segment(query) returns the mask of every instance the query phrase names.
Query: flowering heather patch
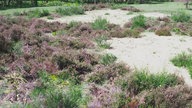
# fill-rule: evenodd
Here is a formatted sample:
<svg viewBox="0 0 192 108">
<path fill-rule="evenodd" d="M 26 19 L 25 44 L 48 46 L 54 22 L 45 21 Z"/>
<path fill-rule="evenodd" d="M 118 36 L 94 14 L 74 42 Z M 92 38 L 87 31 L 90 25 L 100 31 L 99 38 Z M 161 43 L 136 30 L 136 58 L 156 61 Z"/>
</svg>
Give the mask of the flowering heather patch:
<svg viewBox="0 0 192 108">
<path fill-rule="evenodd" d="M 124 28 L 121 27 L 114 24 L 108 24 L 105 26 L 109 29 L 99 30 L 95 30 L 92 28 L 90 23 L 86 23 L 72 22 L 68 24 L 56 22 L 49 23 L 43 20 L 37 19 L 26 19 L 22 17 L 12 18 L 8 18 L 0 15 L 0 93 L 0 104 L 3 105 L 8 101 L 8 107 L 34 107 L 51 107 L 55 106 L 59 107 L 70 106 L 72 107 L 107 108 L 133 108 L 148 105 L 153 105 L 153 102 L 158 102 L 154 105 L 164 105 L 164 100 L 162 103 L 158 103 L 161 99 L 169 100 L 170 105 L 177 103 L 178 106 L 186 105 L 190 105 L 189 97 L 191 93 L 190 90 L 185 90 L 182 81 L 178 80 L 176 76 L 169 76 L 169 79 L 163 76 L 158 76 L 143 74 L 142 73 L 134 74 L 129 67 L 123 64 L 114 63 L 117 57 L 109 56 L 101 58 L 99 55 L 92 53 L 97 47 L 94 42 L 94 39 L 100 38 L 102 36 L 106 36 L 110 38 L 115 37 L 121 38 L 130 36 L 136 38 L 138 33 L 145 31 L 142 29 L 151 28 L 159 24 L 159 21 L 146 22 L 146 28 L 131 29 L 131 23 Z M 154 98 L 148 98 L 151 97 L 155 97 L 156 92 L 161 91 L 166 94 L 170 95 L 169 91 L 175 88 L 179 91 L 174 93 L 172 96 L 177 96 L 175 100 L 171 101 L 174 98 L 158 93 L 157 94 L 162 97 Z M 183 23 L 177 27 L 183 29 L 189 27 L 183 27 Z M 180 91 L 186 96 L 176 95 Z M 143 95 L 142 93 L 147 91 L 147 94 Z M 168 86 L 162 87 L 163 84 Z M 161 83 L 160 81 L 155 79 L 161 79 Z"/>
</svg>

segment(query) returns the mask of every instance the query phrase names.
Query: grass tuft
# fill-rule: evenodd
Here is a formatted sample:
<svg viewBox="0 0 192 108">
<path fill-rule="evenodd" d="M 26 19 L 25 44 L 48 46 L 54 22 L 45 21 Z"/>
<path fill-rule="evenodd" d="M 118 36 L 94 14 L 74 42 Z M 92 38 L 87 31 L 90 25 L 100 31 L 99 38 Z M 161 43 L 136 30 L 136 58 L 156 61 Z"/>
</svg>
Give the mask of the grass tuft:
<svg viewBox="0 0 192 108">
<path fill-rule="evenodd" d="M 108 65 L 114 63 L 117 59 L 117 57 L 112 54 L 106 54 L 102 56 L 101 59 L 100 63 L 104 65 Z"/>
<path fill-rule="evenodd" d="M 100 48 L 109 49 L 111 44 L 107 42 L 108 37 L 107 37 L 103 35 L 99 37 L 95 39 L 95 40 L 97 44 Z"/>
<path fill-rule="evenodd" d="M 188 54 L 184 52 L 180 54 L 179 54 L 172 59 L 171 60 L 171 61 L 174 65 L 179 67 L 183 67 L 187 68 L 192 79 L 192 54 Z"/>
<path fill-rule="evenodd" d="M 92 24 L 92 28 L 96 30 L 107 30 L 108 28 L 108 21 L 107 20 L 100 17 L 96 19 Z"/>
</svg>

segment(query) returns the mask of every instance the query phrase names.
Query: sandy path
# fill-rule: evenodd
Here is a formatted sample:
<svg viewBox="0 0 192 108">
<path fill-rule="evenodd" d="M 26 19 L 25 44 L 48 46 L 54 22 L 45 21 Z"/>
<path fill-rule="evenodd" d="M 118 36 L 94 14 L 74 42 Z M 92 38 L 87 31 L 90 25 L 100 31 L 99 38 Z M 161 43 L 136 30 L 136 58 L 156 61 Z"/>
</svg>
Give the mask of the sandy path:
<svg viewBox="0 0 192 108">
<path fill-rule="evenodd" d="M 106 50 L 106 53 L 111 53 L 115 55 L 118 59 L 119 63 L 121 61 L 127 64 L 133 68 L 144 69 L 148 69 L 151 73 L 166 72 L 174 73 L 178 75 L 183 77 L 186 83 L 187 84 L 192 86 L 192 81 L 187 70 L 185 69 L 179 68 L 174 66 L 170 61 L 171 57 L 172 58 L 183 51 L 188 52 L 189 49 L 192 48 L 192 38 L 187 36 L 178 36 L 162 37 L 158 36 L 153 33 L 144 33 L 142 34 L 146 36 L 142 38 L 114 38 L 108 41 L 111 43 L 112 49 Z"/>
<path fill-rule="evenodd" d="M 57 21 L 65 23 L 68 23 L 72 21 L 88 22 L 92 22 L 99 17 L 101 17 L 107 19 L 110 23 L 117 24 L 122 26 L 132 18 L 140 14 L 142 14 L 147 17 L 163 17 L 168 15 L 166 15 L 158 12 L 142 13 L 135 13 L 131 15 L 127 15 L 128 11 L 124 11 L 119 9 L 115 10 L 107 9 L 103 9 L 105 10 L 99 10 L 87 11 L 86 10 L 85 15 L 81 15 L 67 16 L 60 18 L 59 18 L 52 20 L 47 20 L 51 22 L 52 21 Z M 107 12 L 110 15 L 106 15 Z"/>
</svg>

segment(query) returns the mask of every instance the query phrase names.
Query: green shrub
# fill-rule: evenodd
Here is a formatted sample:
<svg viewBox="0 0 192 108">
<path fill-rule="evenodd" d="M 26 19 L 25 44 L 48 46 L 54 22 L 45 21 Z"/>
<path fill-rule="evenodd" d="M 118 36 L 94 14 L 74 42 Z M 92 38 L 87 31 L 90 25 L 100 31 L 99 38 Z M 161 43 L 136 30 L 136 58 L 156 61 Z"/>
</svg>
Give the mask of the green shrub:
<svg viewBox="0 0 192 108">
<path fill-rule="evenodd" d="M 191 19 L 191 15 L 182 10 L 180 10 L 176 12 L 171 15 L 171 19 L 177 22 L 187 22 Z"/>
<path fill-rule="evenodd" d="M 96 30 L 107 30 L 108 28 L 108 21 L 107 20 L 100 17 L 96 19 L 92 24 L 92 28 Z"/>
<path fill-rule="evenodd" d="M 176 66 L 180 67 L 184 67 L 188 69 L 189 71 L 189 73 L 191 76 L 192 79 L 192 54 L 187 54 L 183 52 L 184 53 L 179 54 L 172 59 L 171 60 L 172 63 Z"/>
<path fill-rule="evenodd" d="M 95 39 L 96 42 L 98 46 L 105 49 L 109 49 L 110 47 L 110 43 L 108 43 L 106 42 L 108 38 L 109 37 L 107 37 L 103 35 Z"/>
<path fill-rule="evenodd" d="M 55 12 L 61 15 L 65 15 L 68 16 L 73 15 L 84 14 L 84 9 L 80 6 L 68 6 L 64 7 L 60 8 L 62 7 L 58 8 L 57 7 L 55 11 L 57 11 Z"/>
<path fill-rule="evenodd" d="M 102 56 L 101 59 L 100 63 L 104 65 L 108 65 L 113 63 L 117 60 L 117 56 L 116 58 L 113 54 L 106 54 Z"/>
<path fill-rule="evenodd" d="M 137 94 L 144 90 L 149 90 L 155 88 L 161 87 L 165 87 L 166 89 L 166 87 L 175 86 L 175 85 L 183 83 L 183 81 L 176 76 L 171 74 L 164 73 L 154 74 L 148 74 L 150 73 L 144 70 L 140 71 L 137 70 L 133 75 L 129 77 L 129 79 L 120 80 L 120 84 L 123 90 L 127 90 L 134 93 L 135 94 Z"/>
<path fill-rule="evenodd" d="M 132 24 L 131 28 L 144 28 L 146 25 L 146 17 L 144 15 L 140 15 L 135 17 L 132 19 Z"/>
</svg>

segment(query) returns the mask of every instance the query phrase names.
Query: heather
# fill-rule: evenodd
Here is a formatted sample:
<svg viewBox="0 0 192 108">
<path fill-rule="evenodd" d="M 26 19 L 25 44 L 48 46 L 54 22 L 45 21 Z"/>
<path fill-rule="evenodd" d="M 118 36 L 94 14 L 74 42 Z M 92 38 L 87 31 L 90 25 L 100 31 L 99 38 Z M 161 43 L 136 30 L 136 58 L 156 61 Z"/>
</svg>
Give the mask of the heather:
<svg viewBox="0 0 192 108">
<path fill-rule="evenodd" d="M 191 103 L 191 89 L 184 85 L 183 79 L 173 74 L 164 73 L 152 74 L 146 70 L 133 70 L 126 64 L 118 62 L 118 58 L 114 55 L 109 53 L 101 53 L 98 51 L 107 50 L 112 48 L 109 40 L 113 38 L 142 38 L 141 33 L 145 31 L 155 32 L 158 36 L 170 36 L 172 31 L 177 30 L 177 32 L 182 31 L 189 35 L 191 29 L 190 25 L 183 22 L 178 23 L 168 17 L 152 19 L 140 15 L 132 19 L 123 26 L 125 27 L 120 27 L 119 25 L 111 24 L 105 19 L 98 18 L 92 23 L 85 23 L 73 21 L 69 23 L 51 22 L 46 22 L 45 20 L 34 18 L 30 19 L 20 16 L 13 18 L 9 18 L 4 16 L 0 16 L 0 89 L 0 104 L 6 107 L 37 107 L 54 108 L 52 107 L 63 108 L 67 107 L 72 108 L 91 107 L 104 108 L 126 108 L 145 107 L 149 106 L 154 107 L 160 106 L 161 107 L 172 107 L 177 105 L 181 107 L 190 107 Z M 179 59 L 184 59 L 180 58 L 188 55 L 181 55 L 172 60 L 176 66 L 186 66 L 182 64 L 179 64 Z M 161 22 L 163 22 L 168 22 L 165 24 Z M 185 64 L 185 61 L 181 62 Z"/>
</svg>

